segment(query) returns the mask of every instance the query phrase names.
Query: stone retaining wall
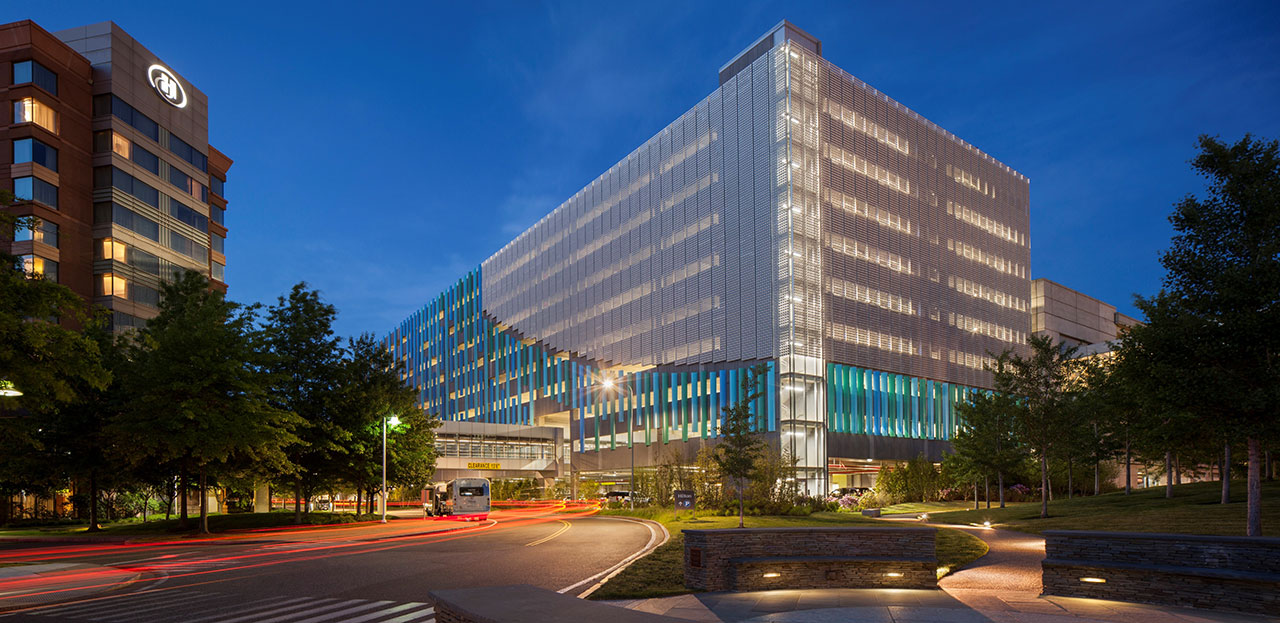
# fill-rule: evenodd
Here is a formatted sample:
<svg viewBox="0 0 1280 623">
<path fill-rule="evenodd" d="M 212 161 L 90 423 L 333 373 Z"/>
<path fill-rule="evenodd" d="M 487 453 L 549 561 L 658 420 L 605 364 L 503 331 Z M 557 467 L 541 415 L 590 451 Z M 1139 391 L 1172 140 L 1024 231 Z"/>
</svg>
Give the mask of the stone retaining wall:
<svg viewBox="0 0 1280 623">
<path fill-rule="evenodd" d="M 1044 594 L 1269 614 L 1280 612 L 1280 539 L 1148 533 L 1120 533 L 1064 530 L 1043 532 L 1046 539 L 1046 559 L 1042 562 Z"/>
<path fill-rule="evenodd" d="M 745 591 L 752 590 L 811 588 L 857 588 L 880 587 L 907 588 L 936 588 L 935 528 L 904 527 L 900 528 L 801 528 L 685 530 L 685 585 L 692 589 Z"/>
</svg>

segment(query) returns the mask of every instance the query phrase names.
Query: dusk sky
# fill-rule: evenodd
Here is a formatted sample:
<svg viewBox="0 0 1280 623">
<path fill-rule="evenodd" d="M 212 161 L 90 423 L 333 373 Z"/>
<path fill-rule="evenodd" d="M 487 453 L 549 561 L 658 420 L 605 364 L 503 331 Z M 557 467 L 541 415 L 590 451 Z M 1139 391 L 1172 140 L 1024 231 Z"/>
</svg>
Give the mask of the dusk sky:
<svg viewBox="0 0 1280 623">
<path fill-rule="evenodd" d="M 210 97 L 210 142 L 235 160 L 226 184 L 230 297 L 241 302 L 270 302 L 304 279 L 339 309 L 338 333 L 385 332 L 714 90 L 719 67 L 784 17 L 822 40 L 825 58 L 1031 178 L 1032 278 L 1046 277 L 1133 312 L 1132 295 L 1155 293 L 1163 275 L 1157 256 L 1168 245 L 1170 205 L 1204 185 L 1187 167 L 1199 135 L 1280 137 L 1280 2 L 923 3 L 849 2 L 814 4 L 796 2 L 402 3 L 159 2 L 59 1 L 8 3 L 0 22 L 30 18 L 50 31 L 107 20 L 114 21 Z"/>
</svg>

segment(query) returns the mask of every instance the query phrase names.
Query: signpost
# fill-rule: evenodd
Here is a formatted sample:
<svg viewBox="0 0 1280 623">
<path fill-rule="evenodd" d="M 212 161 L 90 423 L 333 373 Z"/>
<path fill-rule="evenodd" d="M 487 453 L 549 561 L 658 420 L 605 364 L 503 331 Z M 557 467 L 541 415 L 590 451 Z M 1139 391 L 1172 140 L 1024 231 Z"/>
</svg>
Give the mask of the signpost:
<svg viewBox="0 0 1280 623">
<path fill-rule="evenodd" d="M 677 519 L 680 509 L 693 510 L 695 502 L 695 495 L 693 490 L 677 490 L 673 491 L 675 515 Z"/>
</svg>

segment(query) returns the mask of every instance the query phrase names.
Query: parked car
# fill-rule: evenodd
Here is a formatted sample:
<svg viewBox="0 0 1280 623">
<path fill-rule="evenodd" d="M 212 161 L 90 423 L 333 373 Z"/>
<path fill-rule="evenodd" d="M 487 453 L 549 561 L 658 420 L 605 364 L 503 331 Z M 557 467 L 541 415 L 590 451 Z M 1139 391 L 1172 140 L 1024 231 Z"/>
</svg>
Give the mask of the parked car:
<svg viewBox="0 0 1280 623">
<path fill-rule="evenodd" d="M 852 495 L 856 497 L 860 497 L 870 491 L 870 488 L 864 487 L 840 487 L 832 490 L 829 496 L 839 498 L 848 495 Z"/>
</svg>

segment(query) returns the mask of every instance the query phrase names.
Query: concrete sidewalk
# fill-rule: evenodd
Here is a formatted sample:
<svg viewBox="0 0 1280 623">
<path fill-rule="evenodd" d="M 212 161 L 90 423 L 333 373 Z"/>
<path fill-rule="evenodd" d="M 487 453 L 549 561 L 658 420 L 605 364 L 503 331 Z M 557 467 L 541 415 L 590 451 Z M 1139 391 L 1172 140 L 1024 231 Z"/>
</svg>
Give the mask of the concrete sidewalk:
<svg viewBox="0 0 1280 623">
<path fill-rule="evenodd" d="M 0 567 L 0 612 L 27 607 L 96 596 L 126 586 L 141 577 L 141 573 L 106 566 L 78 563 L 51 563 L 44 564 L 17 565 Z"/>
<path fill-rule="evenodd" d="M 929 524 L 965 530 L 987 542 L 989 553 L 939 581 L 940 590 L 878 589 L 834 589 L 782 590 L 739 593 L 703 593 L 665 598 L 607 602 L 622 607 L 693 621 L 735 623 L 824 623 L 828 622 L 911 623 L 1090 623 L 1165 623 L 1219 622 L 1240 623 L 1280 622 L 1280 618 L 1099 600 L 1047 596 L 1041 597 L 1041 563 L 1045 555 L 1043 538 L 1031 534 L 980 527 Z M 885 519 L 918 523 L 913 515 Z"/>
<path fill-rule="evenodd" d="M 784 590 L 743 593 L 707 593 L 643 600 L 603 602 L 632 609 L 691 621 L 735 623 L 823 623 L 846 622 L 891 623 L 1189 623 L 1225 622 L 1230 623 L 1255 623 L 1280 621 L 1275 618 L 1107 601 L 1056 597 L 1039 597 L 1034 592 L 958 589 L 953 591 L 892 589 L 821 589 L 817 590 Z"/>
</svg>

